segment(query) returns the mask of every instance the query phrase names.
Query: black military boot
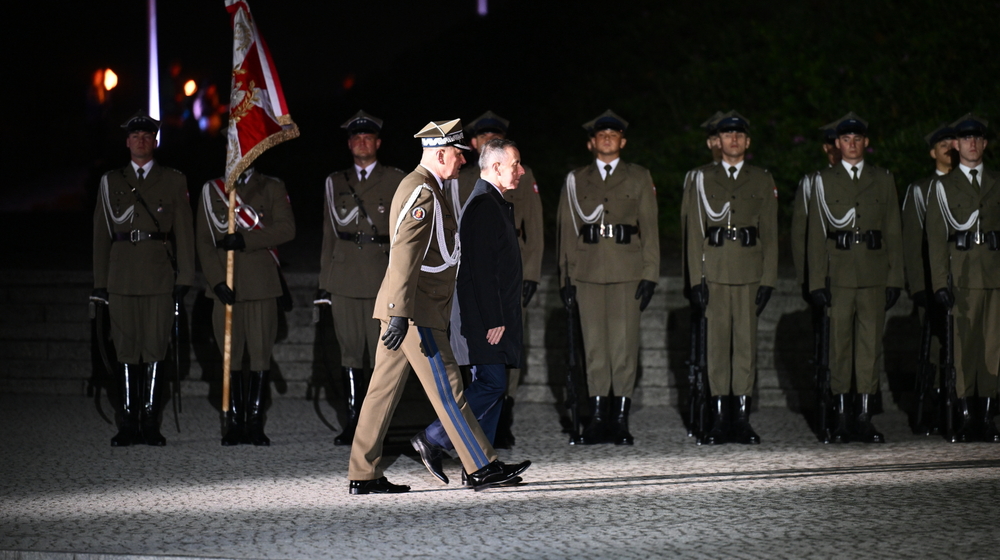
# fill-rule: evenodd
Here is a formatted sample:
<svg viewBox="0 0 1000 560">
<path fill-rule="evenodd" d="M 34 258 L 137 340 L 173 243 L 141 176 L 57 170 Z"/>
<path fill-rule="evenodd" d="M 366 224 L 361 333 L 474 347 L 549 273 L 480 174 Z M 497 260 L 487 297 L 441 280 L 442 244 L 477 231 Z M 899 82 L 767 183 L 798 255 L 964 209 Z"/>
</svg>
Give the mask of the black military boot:
<svg viewBox="0 0 1000 560">
<path fill-rule="evenodd" d="M 859 410 L 857 416 L 857 440 L 862 442 L 871 443 L 885 443 L 884 435 L 877 431 L 871 421 L 871 414 L 870 407 L 873 395 L 863 393 L 859 395 Z"/>
<path fill-rule="evenodd" d="M 224 446 L 233 446 L 243 443 L 250 443 L 246 433 L 246 399 L 243 387 L 243 371 L 236 371 L 230 373 L 230 388 L 229 409 L 226 413 L 226 431 L 220 443 Z"/>
<path fill-rule="evenodd" d="M 613 404 L 614 420 L 613 432 L 611 440 L 615 445 L 634 445 L 634 439 L 629 430 L 628 424 L 628 420 L 631 402 L 631 398 L 620 397 L 615 399 Z"/>
<path fill-rule="evenodd" d="M 835 426 L 830 439 L 830 443 L 848 443 L 850 440 L 850 431 L 848 425 L 848 414 L 847 410 L 848 394 L 840 394 L 834 396 L 835 401 L 834 405 L 835 407 L 836 419 Z"/>
<path fill-rule="evenodd" d="M 143 389 L 143 405 L 141 413 L 141 427 L 142 437 L 146 444 L 152 446 L 166 446 L 166 440 L 159 430 L 161 406 L 161 386 L 164 382 L 163 373 L 159 367 L 159 362 L 146 363 Z"/>
<path fill-rule="evenodd" d="M 362 370 L 358 368 L 354 368 L 342 367 L 342 377 L 347 397 L 347 418 L 342 432 L 335 437 L 334 444 L 339 446 L 346 445 L 352 445 L 355 432 L 364 396 L 361 385 Z"/>
<path fill-rule="evenodd" d="M 139 421 L 140 413 L 141 378 L 138 365 L 130 364 L 121 364 L 119 379 L 122 403 L 121 408 L 119 429 L 117 434 L 111 439 L 111 446 L 120 447 L 143 443 L 143 439 L 141 434 Z"/>
<path fill-rule="evenodd" d="M 270 441 L 263 431 L 265 420 L 265 396 L 269 381 L 269 370 L 263 371 L 251 371 L 250 376 L 247 406 L 246 434 L 250 442 L 256 446 L 270 446 Z"/>
<path fill-rule="evenodd" d="M 721 396 L 714 396 L 709 399 L 709 404 L 712 414 L 712 429 L 706 433 L 703 439 L 703 443 L 709 445 L 718 445 L 727 443 L 728 439 L 729 425 L 729 409 L 727 399 Z"/>
<path fill-rule="evenodd" d="M 970 442 L 974 440 L 974 430 L 970 408 L 969 398 L 963 397 L 956 399 L 957 408 L 959 416 L 959 426 L 953 437 L 952 442 Z"/>
<path fill-rule="evenodd" d="M 749 422 L 749 418 L 752 404 L 750 396 L 737 396 L 735 406 L 735 416 L 732 428 L 732 437 L 734 442 L 744 444 L 760 444 L 760 437 L 754 430 Z"/>
<path fill-rule="evenodd" d="M 514 399 L 508 396 L 503 399 L 503 400 L 493 444 L 494 449 L 509 449 L 515 445 L 515 438 L 512 432 Z"/>
<path fill-rule="evenodd" d="M 586 445 L 605 443 L 609 442 L 608 435 L 608 418 L 609 398 L 607 397 L 595 396 L 590 398 L 592 417 L 587 427 L 577 439 L 576 443 Z"/>
<path fill-rule="evenodd" d="M 1000 443 L 1000 431 L 997 430 L 994 420 L 995 415 L 992 410 L 992 406 L 995 401 L 992 397 L 980 398 L 982 407 L 983 431 L 982 430 L 983 441 L 991 443 Z"/>
</svg>

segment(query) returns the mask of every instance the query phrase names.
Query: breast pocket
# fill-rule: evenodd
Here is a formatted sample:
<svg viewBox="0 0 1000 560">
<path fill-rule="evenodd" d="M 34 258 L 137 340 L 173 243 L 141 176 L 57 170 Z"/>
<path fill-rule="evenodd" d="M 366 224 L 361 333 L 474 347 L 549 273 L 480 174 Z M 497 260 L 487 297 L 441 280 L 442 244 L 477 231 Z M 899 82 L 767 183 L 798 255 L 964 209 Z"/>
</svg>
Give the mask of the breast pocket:
<svg viewBox="0 0 1000 560">
<path fill-rule="evenodd" d="M 615 194 L 613 201 L 610 205 L 609 214 L 610 222 L 614 223 L 634 225 L 638 218 L 638 193 L 626 191 L 622 191 Z M 614 217 L 611 216 L 613 212 Z"/>
<path fill-rule="evenodd" d="M 759 217 L 763 201 L 762 195 L 758 193 L 744 193 L 739 196 L 733 209 L 733 221 L 739 224 L 756 226 L 759 222 Z"/>
</svg>

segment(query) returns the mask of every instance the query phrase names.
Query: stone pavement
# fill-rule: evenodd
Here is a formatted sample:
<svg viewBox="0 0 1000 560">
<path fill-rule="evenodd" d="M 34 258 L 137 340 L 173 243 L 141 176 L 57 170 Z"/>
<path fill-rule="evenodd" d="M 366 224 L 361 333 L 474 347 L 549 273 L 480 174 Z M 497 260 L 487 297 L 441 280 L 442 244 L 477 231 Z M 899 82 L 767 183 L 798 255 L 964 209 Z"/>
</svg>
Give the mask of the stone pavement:
<svg viewBox="0 0 1000 560">
<path fill-rule="evenodd" d="M 310 402 L 298 399 L 275 399 L 269 417 L 270 448 L 220 447 L 218 413 L 204 399 L 186 399 L 180 434 L 166 424 L 167 448 L 110 448 L 113 429 L 99 418 L 90 400 L 81 397 L 0 395 L 0 559 L 207 558 L 299 559 L 328 558 L 653 558 L 996 558 L 1000 543 L 1000 446 L 987 444 L 946 445 L 941 439 L 911 436 L 903 413 L 890 411 L 875 418 L 890 444 L 827 446 L 817 444 L 802 417 L 782 407 L 764 408 L 752 418 L 765 443 L 759 446 L 698 447 L 687 437 L 676 408 L 642 406 L 633 411 L 634 448 L 568 446 L 553 405 L 520 404 L 515 426 L 519 442 L 513 451 L 501 451 L 502 460 L 533 460 L 523 486 L 478 492 L 438 484 L 411 455 L 393 457 L 387 473 L 392 482 L 412 485 L 412 493 L 388 496 L 349 496 L 345 471 L 350 450 L 333 446 L 333 433 L 318 417 Z M 411 431 L 398 428 L 391 433 L 395 450 L 404 451 Z M 329 419 L 336 415 L 323 401 L 318 408 Z M 447 474 L 457 480 L 460 466 L 451 462 Z"/>
</svg>

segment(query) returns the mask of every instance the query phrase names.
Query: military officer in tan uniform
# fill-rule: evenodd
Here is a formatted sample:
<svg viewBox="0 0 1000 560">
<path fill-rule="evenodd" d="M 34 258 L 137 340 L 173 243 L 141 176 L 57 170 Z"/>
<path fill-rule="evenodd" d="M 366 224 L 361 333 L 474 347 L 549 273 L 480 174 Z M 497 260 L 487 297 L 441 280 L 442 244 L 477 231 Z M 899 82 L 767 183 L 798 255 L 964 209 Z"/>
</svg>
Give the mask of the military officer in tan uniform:
<svg viewBox="0 0 1000 560">
<path fill-rule="evenodd" d="M 342 378 L 347 398 L 347 420 L 342 432 L 334 439 L 334 445 L 351 445 L 369 373 L 363 370 L 366 344 L 370 367 L 374 365 L 380 325 L 373 317 L 375 298 L 388 263 L 389 241 L 389 204 L 405 173 L 396 168 L 384 166 L 376 158 L 381 144 L 380 133 L 383 121 L 360 110 L 340 127 L 348 132 L 348 147 L 355 163 L 351 168 L 333 173 L 326 180 L 324 223 L 319 289 L 315 304 L 329 304 L 341 355 Z"/>
<path fill-rule="evenodd" d="M 226 431 L 221 445 L 229 446 L 244 443 L 267 446 L 271 440 L 264 434 L 266 393 L 269 386 L 270 364 L 278 326 L 278 299 L 283 293 L 276 247 L 295 237 L 295 223 L 285 185 L 280 179 L 264 175 L 251 168 L 241 174 L 235 186 L 237 195 L 236 232 L 228 235 L 228 201 L 223 180 L 217 179 L 204 184 L 199 200 L 197 242 L 199 258 L 206 281 L 212 288 L 208 295 L 216 300 L 213 309 L 214 334 L 222 352 L 224 337 L 226 305 L 232 305 L 230 409 L 226 414 Z M 226 283 L 227 254 L 234 250 L 234 276 L 232 290 Z M 245 348 L 250 357 L 249 383 L 245 383 L 242 369 Z"/>
<path fill-rule="evenodd" d="M 423 149 L 420 165 L 401 182 L 390 204 L 390 248 L 389 263 L 376 300 L 374 316 L 380 321 L 382 334 L 376 353 L 375 367 L 355 432 L 349 467 L 349 493 L 356 494 L 407 492 L 409 487 L 390 483 L 383 474 L 382 443 L 405 383 L 408 363 L 415 372 L 462 462 L 470 486 L 482 487 L 513 482 L 531 463 L 527 461 L 512 466 L 497 461 L 497 454 L 486 438 L 464 397 L 462 380 L 446 334 L 450 317 L 460 251 L 457 220 L 441 189 L 444 180 L 456 178 L 468 147 L 461 143 L 464 137 L 460 119 L 429 122 L 415 137 L 420 138 Z"/>
<path fill-rule="evenodd" d="M 93 243 L 94 289 L 91 299 L 108 306 L 112 337 L 120 364 L 119 379 L 122 403 L 119 431 L 111 440 L 112 447 L 142 443 L 162 447 L 166 442 L 159 430 L 162 386 L 165 380 L 160 364 L 167 354 L 175 298 L 183 298 L 195 279 L 193 228 L 186 178 L 178 171 L 158 165 L 152 158 L 160 123 L 141 110 L 121 126 L 128 132 L 126 142 L 131 158 L 130 164 L 102 175 L 94 217 Z"/>
<path fill-rule="evenodd" d="M 700 304 L 707 320 L 708 375 L 711 393 L 712 429 L 702 436 L 702 443 L 721 444 L 730 440 L 747 444 L 760 443 L 760 439 L 750 424 L 751 397 L 756 371 L 756 341 L 757 319 L 769 300 L 777 278 L 777 190 L 770 173 L 745 162 L 746 152 L 750 145 L 749 121 L 733 110 L 717 122 L 723 159 L 717 165 L 704 168 L 697 173 L 688 199 L 687 250 L 692 300 Z M 730 408 L 734 409 L 735 419 L 730 427 Z M 730 393 L 735 402 L 730 406 Z"/>
<path fill-rule="evenodd" d="M 851 440 L 874 443 L 884 443 L 884 436 L 871 424 L 871 401 L 878 388 L 878 357 L 881 350 L 885 312 L 895 304 L 904 282 L 899 204 L 893 174 L 864 161 L 865 151 L 869 144 L 867 122 L 851 112 L 838 121 L 836 142 L 842 156 L 841 164 L 822 171 L 814 177 L 808 232 L 808 267 L 810 296 L 814 305 L 827 307 L 830 320 L 830 354 L 831 386 L 836 408 L 836 422 L 830 441 L 841 444 Z M 853 367 L 858 397 L 855 434 L 848 427 L 848 395 L 850 391 Z"/>
<path fill-rule="evenodd" d="M 1000 174 L 994 169 L 984 167 L 983 159 L 987 121 L 970 113 L 951 124 L 957 139 L 952 142 L 959 155 L 959 166 L 932 184 L 926 212 L 926 230 L 932 287 L 935 300 L 953 313 L 955 330 L 954 354 L 957 377 L 956 387 L 962 421 L 955 440 L 970 441 L 977 437 L 984 441 L 998 443 L 1000 439 L 994 420 L 997 394 L 997 378 L 1000 367 Z M 978 418 L 973 419 L 972 399 L 979 395 Z"/>
<path fill-rule="evenodd" d="M 561 194 L 557 217 L 560 278 L 563 283 L 568 273 L 572 286 L 563 285 L 561 292 L 564 302 L 578 301 L 584 346 L 592 419 L 577 441 L 582 444 L 609 443 L 632 445 L 634 440 L 628 429 L 628 418 L 636 377 L 638 358 L 640 313 L 648 305 L 659 277 L 659 241 L 655 189 L 648 169 L 620 160 L 620 154 L 626 143 L 627 122 L 609 110 L 583 126 L 590 136 L 587 146 L 595 158 L 594 162 L 569 173 Z"/>
<path fill-rule="evenodd" d="M 515 227 L 517 231 L 521 253 L 523 276 L 522 303 L 526 308 L 537 290 L 541 274 L 541 265 L 544 247 L 542 215 L 542 206 L 537 182 L 530 167 L 522 165 L 524 172 L 518 189 L 511 189 L 504 193 L 505 200 L 513 204 Z M 495 138 L 506 139 L 510 121 L 488 110 L 469 124 L 466 128 L 473 150 L 478 151 L 487 142 Z M 496 448 L 509 448 L 516 442 L 512 430 L 514 401 L 522 372 L 516 367 L 508 370 L 508 385 L 495 438 L 493 443 Z M 478 160 L 474 157 L 472 162 L 461 169 L 458 179 L 445 182 L 445 195 L 456 205 L 459 217 L 480 175 Z M 523 327 L 527 333 L 528 313 L 522 313 Z M 452 319 L 454 324 L 457 317 L 453 307 Z M 456 357 L 461 365 L 465 365 L 456 351 Z M 456 336 L 454 327 L 451 336 Z"/>
<path fill-rule="evenodd" d="M 929 347 L 920 349 L 928 352 L 929 361 L 936 366 L 941 347 L 939 339 L 945 318 L 943 310 L 934 300 L 930 285 L 930 267 L 927 258 L 927 244 L 924 228 L 928 197 L 932 183 L 950 172 L 952 163 L 952 142 L 955 138 L 954 132 L 947 124 L 943 124 L 925 137 L 935 166 L 934 174 L 919 180 L 909 186 L 904 197 L 901 213 L 905 275 L 908 292 L 916 307 L 921 325 L 929 329 L 932 336 Z M 931 413 L 915 419 L 914 433 L 928 435 L 939 432 L 939 415 L 937 411 L 940 402 L 939 375 L 933 375 L 933 391 L 927 391 L 934 396 L 930 400 L 931 406 L 923 409 Z"/>
</svg>

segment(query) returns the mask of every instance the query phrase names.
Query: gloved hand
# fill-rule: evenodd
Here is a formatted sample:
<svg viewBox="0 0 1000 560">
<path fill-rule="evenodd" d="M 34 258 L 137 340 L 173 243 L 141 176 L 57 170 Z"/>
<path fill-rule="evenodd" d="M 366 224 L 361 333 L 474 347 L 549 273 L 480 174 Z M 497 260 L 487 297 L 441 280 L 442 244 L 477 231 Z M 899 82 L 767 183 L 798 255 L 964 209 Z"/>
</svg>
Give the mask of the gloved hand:
<svg viewBox="0 0 1000 560">
<path fill-rule="evenodd" d="M 947 288 L 941 288 L 935 292 L 934 296 L 936 301 L 947 309 L 951 309 L 954 304 L 954 296 L 951 290 Z"/>
<path fill-rule="evenodd" d="M 773 287 L 761 285 L 758 289 L 755 299 L 755 303 L 757 306 L 755 315 L 760 316 L 769 301 L 774 289 Z"/>
<path fill-rule="evenodd" d="M 706 310 L 709 299 L 709 292 L 707 284 L 701 283 L 703 284 L 691 285 L 691 303 L 701 309 Z"/>
<path fill-rule="evenodd" d="M 804 301 L 808 304 L 812 304 L 810 293 L 808 289 L 808 282 L 803 282 L 801 286 L 801 296 Z"/>
<path fill-rule="evenodd" d="M 331 296 L 330 292 L 322 289 L 319 289 L 316 294 L 315 298 L 313 302 L 314 305 L 319 305 L 323 304 L 328 305 L 332 305 Z"/>
<path fill-rule="evenodd" d="M 93 290 L 89 300 L 106 305 L 110 304 L 109 303 L 109 291 L 105 288 L 98 288 Z"/>
<path fill-rule="evenodd" d="M 560 296 L 563 302 L 565 307 L 569 308 L 573 306 L 576 302 L 576 287 L 571 285 L 560 288 Z"/>
<path fill-rule="evenodd" d="M 810 300 L 813 306 L 820 307 L 825 307 L 830 305 L 832 301 L 832 295 L 829 289 L 824 287 L 820 289 L 810 292 Z"/>
<path fill-rule="evenodd" d="M 537 290 L 538 286 L 538 282 L 533 281 L 529 280 L 523 280 L 522 295 L 523 298 L 522 303 L 522 307 L 526 307 L 530 301 Z"/>
<path fill-rule="evenodd" d="M 650 302 L 657 283 L 646 280 L 641 280 L 638 285 L 635 295 L 635 299 L 640 300 L 640 304 L 639 306 L 640 312 L 645 310 Z"/>
<path fill-rule="evenodd" d="M 242 250 L 245 249 L 246 245 L 245 241 L 241 233 L 237 232 L 231 234 L 227 234 L 222 238 L 221 243 L 222 248 L 228 251 Z"/>
<path fill-rule="evenodd" d="M 406 335 L 408 328 L 408 318 L 404 317 L 398 317 L 392 316 L 389 320 L 387 327 L 381 338 L 387 348 L 393 351 L 398 350 L 402 343 Z"/>
<path fill-rule="evenodd" d="M 222 282 L 214 286 L 213 290 L 219 300 L 223 303 L 228 305 L 232 305 L 236 302 L 234 292 L 229 288 L 225 282 Z"/>
<path fill-rule="evenodd" d="M 926 308 L 928 303 L 928 290 L 921 290 L 911 295 L 911 298 L 915 305 Z"/>
<path fill-rule="evenodd" d="M 885 310 L 887 311 L 893 307 L 897 302 L 901 294 L 901 289 L 894 287 L 886 287 L 886 297 Z"/>
<path fill-rule="evenodd" d="M 190 286 L 178 284 L 174 286 L 173 293 L 173 298 L 176 300 L 180 300 L 184 298 L 188 292 L 190 288 Z"/>
</svg>

